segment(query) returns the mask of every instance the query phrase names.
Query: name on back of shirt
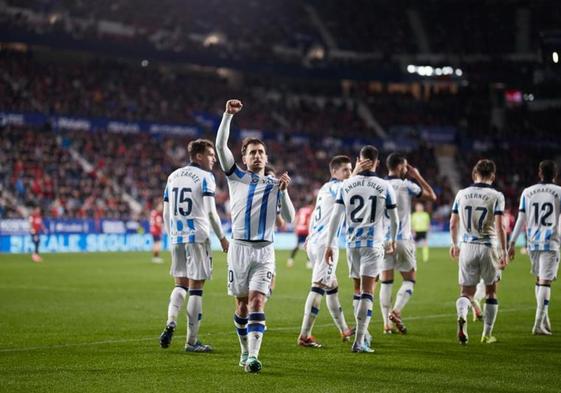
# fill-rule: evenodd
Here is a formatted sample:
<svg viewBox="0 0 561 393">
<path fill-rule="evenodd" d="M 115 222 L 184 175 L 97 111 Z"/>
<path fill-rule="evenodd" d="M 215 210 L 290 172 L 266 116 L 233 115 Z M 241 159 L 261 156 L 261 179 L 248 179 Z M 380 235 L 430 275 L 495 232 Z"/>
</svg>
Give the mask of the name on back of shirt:
<svg viewBox="0 0 561 393">
<path fill-rule="evenodd" d="M 344 191 L 347 193 L 351 190 L 357 187 L 364 187 L 364 186 L 368 187 L 373 188 L 380 193 L 384 193 L 384 189 L 381 185 L 370 180 L 362 179 L 358 180 L 356 180 L 346 186 Z"/>
</svg>

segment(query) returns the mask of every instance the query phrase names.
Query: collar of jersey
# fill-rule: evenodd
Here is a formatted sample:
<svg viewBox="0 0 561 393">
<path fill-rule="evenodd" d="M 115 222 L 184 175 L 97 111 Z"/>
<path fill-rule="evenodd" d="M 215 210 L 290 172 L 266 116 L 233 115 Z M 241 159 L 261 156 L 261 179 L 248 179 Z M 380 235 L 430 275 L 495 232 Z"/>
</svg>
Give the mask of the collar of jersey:
<svg viewBox="0 0 561 393">
<path fill-rule="evenodd" d="M 189 166 L 198 167 L 196 168 L 202 169 L 201 165 L 197 163 L 193 162 L 191 162 L 187 165 Z"/>
<path fill-rule="evenodd" d="M 376 172 L 370 171 L 364 171 L 359 173 L 356 175 L 363 176 L 375 177 L 377 176 Z"/>
<path fill-rule="evenodd" d="M 474 183 L 470 186 L 474 187 L 487 188 L 495 188 L 491 185 L 486 183 Z"/>
<path fill-rule="evenodd" d="M 331 178 L 330 181 L 331 182 L 339 182 L 341 181 L 335 178 Z"/>
<path fill-rule="evenodd" d="M 390 175 L 386 176 L 386 179 L 389 180 L 397 179 L 404 180 L 401 177 L 392 175 Z"/>
</svg>

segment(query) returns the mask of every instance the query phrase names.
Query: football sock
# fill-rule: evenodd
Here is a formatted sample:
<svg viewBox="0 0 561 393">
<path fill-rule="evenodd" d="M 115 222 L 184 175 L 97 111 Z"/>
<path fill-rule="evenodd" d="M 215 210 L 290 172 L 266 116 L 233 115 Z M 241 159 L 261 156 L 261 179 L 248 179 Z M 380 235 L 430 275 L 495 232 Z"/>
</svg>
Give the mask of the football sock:
<svg viewBox="0 0 561 393">
<path fill-rule="evenodd" d="M 348 329 L 348 326 L 345 319 L 340 302 L 338 295 L 338 287 L 333 289 L 329 290 L 325 293 L 327 294 L 326 299 L 327 306 L 335 324 L 341 333 Z"/>
<path fill-rule="evenodd" d="M 498 300 L 494 298 L 488 298 L 485 303 L 484 316 L 484 325 L 483 336 L 491 336 L 496 319 L 498 311 Z"/>
<path fill-rule="evenodd" d="M 415 281 L 409 280 L 404 280 L 400 288 L 397 293 L 394 308 L 396 311 L 401 312 L 409 300 L 413 293 L 414 289 Z"/>
<path fill-rule="evenodd" d="M 170 296 L 170 300 L 168 306 L 168 318 L 166 324 L 167 325 L 173 324 L 175 327 L 179 311 L 183 304 L 187 295 L 188 288 L 180 286 L 176 286 L 172 291 Z"/>
<path fill-rule="evenodd" d="M 234 313 L 234 324 L 236 328 L 240 344 L 240 348 L 242 353 L 248 353 L 248 328 L 247 330 L 248 318 L 246 317 L 241 317 Z"/>
<path fill-rule="evenodd" d="M 353 313 L 356 318 L 356 316 L 358 311 L 358 307 L 360 300 L 360 294 L 355 293 L 353 296 Z"/>
<path fill-rule="evenodd" d="M 551 290 L 550 285 L 542 284 L 538 288 L 537 305 L 535 321 L 535 327 L 541 328 L 548 310 Z"/>
<path fill-rule="evenodd" d="M 381 282 L 380 293 L 380 306 L 384 324 L 384 326 L 389 326 L 389 320 L 388 316 L 391 310 L 391 297 L 393 284 L 393 280 L 387 280 Z"/>
<path fill-rule="evenodd" d="M 194 345 L 197 341 L 200 323 L 202 316 L 202 299 L 203 289 L 192 290 L 191 289 L 189 293 L 189 297 L 187 305 L 187 317 L 188 321 L 187 338 L 187 344 Z"/>
<path fill-rule="evenodd" d="M 247 329 L 248 335 L 248 347 L 249 357 L 258 357 L 260 349 L 262 342 L 263 334 L 265 330 L 265 313 L 261 312 L 252 312 L 254 313 L 249 313 Z"/>
<path fill-rule="evenodd" d="M 467 321 L 467 316 L 469 308 L 471 304 L 470 299 L 466 297 L 463 296 L 458 298 L 456 304 L 457 314 L 458 318 L 461 318 Z"/>
<path fill-rule="evenodd" d="M 481 281 L 477 284 L 476 289 L 476 291 L 473 297 L 474 300 L 478 302 L 485 298 L 485 284 Z"/>
<path fill-rule="evenodd" d="M 316 287 L 312 287 L 308 295 L 305 305 L 304 316 L 301 328 L 300 336 L 305 338 L 311 335 L 311 332 L 319 311 L 321 303 L 321 300 L 325 292 L 322 288 Z"/>
<path fill-rule="evenodd" d="M 373 299 L 373 295 L 369 293 L 362 293 L 360 297 L 356 319 L 356 330 L 355 341 L 354 345 L 357 345 L 357 343 L 363 343 L 371 318 L 372 314 Z"/>
</svg>

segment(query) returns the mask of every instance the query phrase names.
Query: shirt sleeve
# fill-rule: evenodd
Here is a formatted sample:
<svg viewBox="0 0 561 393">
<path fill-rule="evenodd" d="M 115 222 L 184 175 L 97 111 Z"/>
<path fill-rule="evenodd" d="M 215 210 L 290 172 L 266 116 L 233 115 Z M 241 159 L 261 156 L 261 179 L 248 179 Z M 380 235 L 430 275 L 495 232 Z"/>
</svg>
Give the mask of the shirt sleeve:
<svg viewBox="0 0 561 393">
<path fill-rule="evenodd" d="M 460 194 L 456 195 L 452 208 L 452 213 L 457 214 L 459 214 L 459 195 Z"/>
<path fill-rule="evenodd" d="M 169 202 L 168 188 L 167 184 L 166 187 L 164 191 L 163 198 L 164 202 Z"/>
<path fill-rule="evenodd" d="M 522 212 L 526 212 L 526 198 L 524 194 L 524 192 L 521 196 L 520 200 L 519 211 Z"/>
<path fill-rule="evenodd" d="M 216 186 L 215 182 L 214 177 L 210 172 L 209 175 L 203 178 L 202 189 L 203 196 L 208 196 L 213 197 L 215 196 Z"/>
<path fill-rule="evenodd" d="M 395 191 L 392 186 L 388 183 L 386 193 L 386 209 L 394 209 L 396 206 L 396 198 Z"/>
<path fill-rule="evenodd" d="M 406 185 L 407 183 L 407 188 L 410 195 L 417 197 L 417 198 L 421 196 L 423 191 L 422 192 L 422 188 L 416 183 L 412 181 L 408 180 L 407 179 Z"/>
<path fill-rule="evenodd" d="M 339 204 L 344 205 L 343 193 L 343 189 L 341 186 L 337 192 L 337 195 L 335 201 L 335 203 Z"/>
<path fill-rule="evenodd" d="M 501 193 L 499 193 L 497 200 L 495 203 L 494 212 L 495 215 L 501 215 L 504 213 L 505 205 L 505 199 L 503 194 Z"/>
<path fill-rule="evenodd" d="M 234 163 L 231 168 L 227 171 L 226 170 L 225 175 L 231 180 L 238 181 L 242 179 L 246 174 L 246 172 L 241 169 L 238 165 Z"/>
</svg>

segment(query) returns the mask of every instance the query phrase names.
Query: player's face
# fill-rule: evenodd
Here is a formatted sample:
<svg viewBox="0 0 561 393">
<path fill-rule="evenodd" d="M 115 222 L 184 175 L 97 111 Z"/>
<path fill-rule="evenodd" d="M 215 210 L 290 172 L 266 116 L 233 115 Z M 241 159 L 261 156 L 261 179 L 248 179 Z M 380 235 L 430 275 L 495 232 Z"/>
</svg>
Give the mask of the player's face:
<svg viewBox="0 0 561 393">
<path fill-rule="evenodd" d="M 265 147 L 261 144 L 255 143 L 257 144 L 250 144 L 247 146 L 245 155 L 242 158 L 244 163 L 250 171 L 254 172 L 258 172 L 264 169 L 267 163 L 268 158 L 265 149 Z"/>
<path fill-rule="evenodd" d="M 338 169 L 334 170 L 332 176 L 337 179 L 339 180 L 343 180 L 348 179 L 351 175 L 352 171 L 352 167 L 351 163 L 346 163 L 348 164 L 342 164 Z"/>
<path fill-rule="evenodd" d="M 200 164 L 202 168 L 209 171 L 212 170 L 212 169 L 216 162 L 216 157 L 215 152 L 213 148 L 207 147 L 205 151 L 205 153 L 201 154 L 201 160 Z"/>
<path fill-rule="evenodd" d="M 422 212 L 424 209 L 424 207 L 421 203 L 417 203 L 415 206 L 415 210 L 418 212 Z"/>
<path fill-rule="evenodd" d="M 404 160 L 404 162 L 398 166 L 399 177 L 404 178 L 406 175 L 408 170 L 407 167 L 407 160 Z"/>
</svg>

